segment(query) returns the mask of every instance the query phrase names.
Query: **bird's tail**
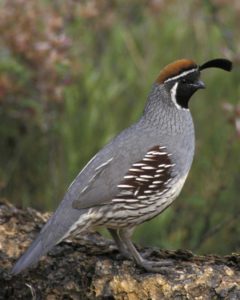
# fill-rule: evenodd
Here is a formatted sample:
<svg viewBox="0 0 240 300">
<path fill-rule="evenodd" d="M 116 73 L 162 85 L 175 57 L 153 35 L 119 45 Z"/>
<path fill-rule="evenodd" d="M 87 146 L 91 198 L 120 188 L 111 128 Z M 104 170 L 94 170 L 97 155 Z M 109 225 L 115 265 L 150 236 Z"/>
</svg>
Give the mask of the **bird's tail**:
<svg viewBox="0 0 240 300">
<path fill-rule="evenodd" d="M 43 248 L 42 242 L 40 237 L 38 237 L 31 245 L 28 249 L 20 258 L 14 266 L 11 272 L 12 275 L 15 275 L 19 273 L 30 266 L 38 261 L 42 255 L 43 255 L 49 250 L 44 251 Z"/>
<path fill-rule="evenodd" d="M 81 223 L 84 223 L 84 219 L 85 211 L 77 210 L 65 206 L 66 202 L 61 205 L 50 219 L 42 229 L 35 241 L 34 241 L 27 250 L 20 258 L 12 269 L 11 274 L 15 275 L 34 264 L 37 263 L 41 256 L 45 255 L 49 251 L 58 243 L 66 237 L 70 233 L 71 229 L 76 227 L 77 223 L 81 228 Z M 83 219 L 83 222 L 80 220 Z"/>
</svg>

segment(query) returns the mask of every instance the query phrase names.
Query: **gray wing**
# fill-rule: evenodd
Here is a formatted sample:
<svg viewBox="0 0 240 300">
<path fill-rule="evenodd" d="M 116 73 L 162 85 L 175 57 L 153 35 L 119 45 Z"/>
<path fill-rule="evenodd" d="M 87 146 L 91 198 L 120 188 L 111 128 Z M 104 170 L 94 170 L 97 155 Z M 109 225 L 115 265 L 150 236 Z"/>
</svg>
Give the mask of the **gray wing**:
<svg viewBox="0 0 240 300">
<path fill-rule="evenodd" d="M 131 130 L 127 130 L 121 134 L 100 151 L 80 173 L 70 187 L 68 193 L 70 193 L 73 200 L 72 207 L 79 209 L 88 208 L 105 204 L 112 200 L 112 199 L 119 191 L 118 185 L 122 179 L 124 175 L 128 170 L 133 162 L 142 158 L 144 154 L 144 149 L 139 140 L 139 137 L 136 130 L 134 136 L 131 132 Z"/>
<path fill-rule="evenodd" d="M 96 167 L 95 163 L 94 170 L 87 183 L 81 190 L 73 202 L 73 208 L 80 209 L 103 205 L 111 201 L 115 202 L 139 200 L 149 198 L 154 199 L 164 193 L 168 190 L 169 182 L 172 178 L 172 170 L 174 166 L 171 161 L 170 156 L 166 151 L 166 147 L 158 145 L 141 147 L 142 151 L 136 154 L 131 154 L 129 149 L 127 156 L 119 146 L 118 148 L 119 153 L 115 156 L 109 156 L 108 160 Z M 137 146 L 134 143 L 134 148 Z"/>
</svg>

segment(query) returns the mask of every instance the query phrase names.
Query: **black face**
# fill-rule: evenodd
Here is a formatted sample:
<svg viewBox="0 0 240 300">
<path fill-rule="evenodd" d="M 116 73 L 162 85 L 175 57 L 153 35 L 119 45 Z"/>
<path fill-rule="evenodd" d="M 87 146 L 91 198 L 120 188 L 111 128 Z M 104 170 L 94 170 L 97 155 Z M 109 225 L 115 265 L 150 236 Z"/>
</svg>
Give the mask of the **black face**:
<svg viewBox="0 0 240 300">
<path fill-rule="evenodd" d="M 175 77 L 177 78 L 168 81 L 170 82 L 166 82 L 171 95 L 172 100 L 177 107 L 179 108 L 183 108 L 187 109 L 188 107 L 188 103 L 192 95 L 199 89 L 204 88 L 204 86 L 203 82 L 199 80 L 200 76 L 200 73 L 198 69 L 196 69 L 185 73 L 187 74 L 184 77 L 184 72 L 180 75 Z"/>
<path fill-rule="evenodd" d="M 204 88 L 204 84 L 199 80 L 200 76 L 200 72 L 199 71 L 195 71 L 195 72 L 189 74 L 182 78 L 178 80 L 178 84 L 176 94 L 176 100 L 179 105 L 184 108 L 188 108 L 188 103 L 191 97 L 198 89 L 203 88 Z"/>
</svg>

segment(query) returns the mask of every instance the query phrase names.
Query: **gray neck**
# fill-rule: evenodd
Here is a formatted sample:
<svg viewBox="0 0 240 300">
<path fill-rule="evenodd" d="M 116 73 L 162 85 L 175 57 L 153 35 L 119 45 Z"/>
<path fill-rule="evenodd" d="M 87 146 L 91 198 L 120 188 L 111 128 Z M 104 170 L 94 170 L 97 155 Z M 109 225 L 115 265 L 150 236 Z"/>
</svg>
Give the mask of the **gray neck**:
<svg viewBox="0 0 240 300">
<path fill-rule="evenodd" d="M 155 84 L 153 86 L 147 101 L 142 118 L 142 121 L 148 123 L 148 126 L 161 128 L 163 130 L 167 133 L 171 134 L 177 134 L 183 132 L 189 131 L 193 132 L 193 126 L 191 114 L 189 110 L 177 108 L 173 102 L 172 102 L 170 93 L 166 89 L 163 85 Z"/>
</svg>

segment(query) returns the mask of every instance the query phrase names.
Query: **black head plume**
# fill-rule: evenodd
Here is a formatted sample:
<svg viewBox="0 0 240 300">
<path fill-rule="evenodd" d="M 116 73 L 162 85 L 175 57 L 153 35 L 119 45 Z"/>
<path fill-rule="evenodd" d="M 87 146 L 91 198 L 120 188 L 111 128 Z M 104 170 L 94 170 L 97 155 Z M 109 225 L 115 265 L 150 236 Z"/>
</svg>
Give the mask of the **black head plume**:
<svg viewBox="0 0 240 300">
<path fill-rule="evenodd" d="M 232 70 L 232 63 L 231 61 L 226 59 L 218 58 L 219 59 L 214 59 L 207 62 L 200 66 L 199 65 L 199 70 L 201 71 L 208 68 L 219 68 L 229 72 Z"/>
</svg>

